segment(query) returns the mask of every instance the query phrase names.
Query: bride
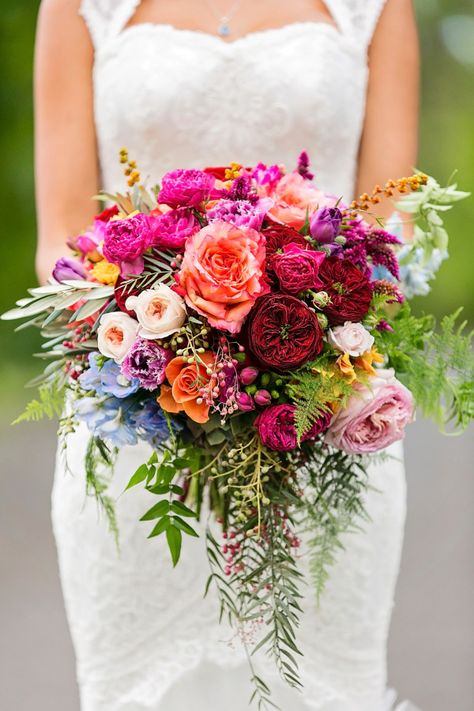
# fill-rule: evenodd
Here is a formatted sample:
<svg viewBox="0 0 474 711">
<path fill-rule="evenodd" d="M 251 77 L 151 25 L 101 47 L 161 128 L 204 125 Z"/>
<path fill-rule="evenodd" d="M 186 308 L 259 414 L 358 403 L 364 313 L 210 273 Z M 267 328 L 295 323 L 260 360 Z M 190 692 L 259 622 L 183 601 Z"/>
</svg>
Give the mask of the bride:
<svg viewBox="0 0 474 711">
<path fill-rule="evenodd" d="M 411 0 L 222 0 L 43 0 L 39 20 L 36 60 L 36 158 L 39 243 L 36 268 L 45 281 L 68 236 L 84 230 L 96 210 L 90 198 L 101 188 L 112 192 L 126 189 L 117 153 L 124 145 L 152 184 L 171 168 L 258 162 L 294 164 L 301 149 L 309 151 L 319 187 L 347 199 L 393 177 L 406 174 L 416 162 L 418 63 L 416 30 Z M 148 456 L 145 445 L 122 448 L 110 488 L 116 498 L 121 542 L 120 555 L 93 501 L 85 496 L 84 452 L 88 434 L 81 428 L 67 440 L 68 471 L 59 455 L 53 494 L 53 520 L 68 619 L 75 648 L 82 711 L 233 711 L 245 711 L 249 699 L 248 675 L 240 644 L 217 620 L 215 599 L 202 597 L 208 570 L 202 538 L 187 546 L 178 570 L 171 569 L 164 547 L 146 539 L 146 532 L 137 521 L 146 506 L 146 491 L 134 491 L 120 497 L 130 472 Z M 287 711 L 389 711 L 395 700 L 386 690 L 386 644 L 401 549 L 405 510 L 405 481 L 400 449 L 387 462 L 371 470 L 367 507 L 370 517 L 362 533 L 347 537 L 319 607 L 308 588 L 301 630 L 303 691 L 300 695 L 273 680 L 276 702 Z M 264 676 L 272 675 L 272 663 L 259 659 Z"/>
</svg>

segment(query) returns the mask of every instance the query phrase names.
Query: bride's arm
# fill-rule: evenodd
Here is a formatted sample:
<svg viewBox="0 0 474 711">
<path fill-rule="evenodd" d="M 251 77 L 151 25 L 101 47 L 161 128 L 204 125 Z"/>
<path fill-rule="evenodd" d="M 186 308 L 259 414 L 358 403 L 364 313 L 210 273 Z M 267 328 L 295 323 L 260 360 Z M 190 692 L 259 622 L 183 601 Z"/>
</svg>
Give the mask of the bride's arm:
<svg viewBox="0 0 474 711">
<path fill-rule="evenodd" d="M 46 280 L 56 259 L 65 254 L 65 241 L 68 236 L 78 233 L 89 224 L 96 208 L 91 198 L 98 190 L 97 156 L 93 114 L 92 80 L 93 50 L 86 26 L 78 13 L 79 0 L 43 0 L 39 13 L 35 62 L 35 158 L 38 229 L 37 270 L 40 281 Z"/>
<path fill-rule="evenodd" d="M 357 193 L 370 192 L 376 184 L 383 184 L 390 178 L 396 178 L 411 174 L 417 162 L 419 85 L 419 50 L 416 24 L 412 0 L 388 0 L 382 13 L 369 50 L 369 80 L 366 115 L 360 152 Z M 377 206 L 377 213 L 386 216 L 393 212 L 393 203 L 388 200 Z"/>
</svg>

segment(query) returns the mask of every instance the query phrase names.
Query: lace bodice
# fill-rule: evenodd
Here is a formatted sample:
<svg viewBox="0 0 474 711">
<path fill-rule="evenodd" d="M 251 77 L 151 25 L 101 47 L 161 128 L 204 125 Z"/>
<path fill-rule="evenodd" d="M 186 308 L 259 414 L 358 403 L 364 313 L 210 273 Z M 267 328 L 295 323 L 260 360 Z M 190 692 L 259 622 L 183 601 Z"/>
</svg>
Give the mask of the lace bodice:
<svg viewBox="0 0 474 711">
<path fill-rule="evenodd" d="M 124 144 L 153 183 L 168 169 L 228 163 L 284 162 L 291 167 L 303 147 L 310 153 L 320 186 L 337 195 L 351 197 L 364 114 L 367 79 L 367 49 L 384 0 L 326 0 L 336 25 L 302 22 L 250 34 L 228 45 L 216 36 L 154 24 L 127 25 L 138 4 L 137 0 L 83 0 L 81 10 L 95 46 L 94 85 L 95 118 L 103 187 L 107 190 L 124 190 L 124 181 L 116 154 Z M 249 694 L 242 686 L 247 674 L 239 644 L 228 645 L 229 631 L 218 625 L 215 598 L 200 598 L 209 572 L 202 539 L 189 541 L 178 569 L 172 570 L 164 546 L 146 540 L 146 530 L 137 520 L 149 505 L 146 493 L 135 489 L 118 499 L 118 522 L 121 535 L 121 554 L 117 556 L 112 539 L 92 500 L 85 500 L 83 462 L 87 434 L 82 427 L 70 439 L 66 454 L 73 473 L 66 472 L 61 456 L 58 461 L 53 498 L 53 518 L 67 610 L 77 657 L 82 711 L 181 711 L 190 705 L 194 711 L 214 711 L 223 704 L 228 711 L 245 711 Z M 385 695 L 386 671 L 386 640 L 401 544 L 406 499 L 403 467 L 399 458 L 373 470 L 367 504 L 371 519 L 364 533 L 348 537 L 319 610 L 308 587 L 300 638 L 306 654 L 301 664 L 305 689 L 302 696 L 277 688 L 284 711 L 388 711 L 392 703 Z M 148 457 L 144 446 L 123 448 L 111 483 L 111 494 L 119 496 L 133 470 Z M 271 674 L 272 664 L 258 661 Z"/>
<path fill-rule="evenodd" d="M 134 0 L 84 0 L 82 10 L 95 45 L 94 89 L 97 135 L 104 188 L 123 189 L 123 177 L 117 157 L 119 148 L 126 144 L 131 155 L 136 156 L 143 174 L 155 182 L 166 171 L 176 167 L 199 167 L 235 161 L 251 164 L 260 161 L 294 164 L 299 150 L 305 148 L 312 157 L 320 186 L 330 192 L 350 198 L 353 188 L 357 155 L 364 114 L 367 76 L 367 49 L 375 22 L 383 5 L 383 0 L 332 0 L 327 3 L 337 26 L 321 22 L 301 22 L 249 34 L 230 43 L 210 34 L 174 28 L 169 25 L 137 24 L 126 26 L 138 3 Z"/>
</svg>

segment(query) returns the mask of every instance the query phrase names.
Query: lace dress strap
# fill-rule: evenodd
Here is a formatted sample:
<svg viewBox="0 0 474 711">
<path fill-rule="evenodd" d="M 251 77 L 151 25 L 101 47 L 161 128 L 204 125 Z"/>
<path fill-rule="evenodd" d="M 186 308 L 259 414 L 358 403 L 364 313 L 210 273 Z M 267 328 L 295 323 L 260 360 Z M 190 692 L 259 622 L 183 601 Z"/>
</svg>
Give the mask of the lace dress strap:
<svg viewBox="0 0 474 711">
<path fill-rule="evenodd" d="M 90 33 L 94 47 L 97 50 L 107 42 L 109 38 L 113 37 L 119 34 L 133 15 L 141 0 L 82 0 L 80 6 L 79 13 L 85 21 Z"/>
<path fill-rule="evenodd" d="M 343 33 L 352 36 L 357 37 L 363 46 L 367 49 L 370 44 L 381 13 L 387 0 L 326 0 L 325 3 L 336 21 Z"/>
</svg>

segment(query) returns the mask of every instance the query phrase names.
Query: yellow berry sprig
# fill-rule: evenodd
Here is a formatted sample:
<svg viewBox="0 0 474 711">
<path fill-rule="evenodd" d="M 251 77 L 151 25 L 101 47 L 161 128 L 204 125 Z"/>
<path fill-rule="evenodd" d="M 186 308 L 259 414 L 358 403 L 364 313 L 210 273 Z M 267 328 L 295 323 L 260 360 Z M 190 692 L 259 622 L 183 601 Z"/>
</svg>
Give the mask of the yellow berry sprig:
<svg viewBox="0 0 474 711">
<path fill-rule="evenodd" d="M 129 187 L 132 187 L 136 184 L 140 182 L 141 178 L 140 172 L 138 171 L 136 161 L 132 160 L 129 160 L 128 150 L 126 148 L 122 148 L 119 153 L 120 163 L 126 165 L 124 172 L 125 176 L 128 178 L 127 182 Z"/>
<path fill-rule="evenodd" d="M 392 197 L 397 190 L 401 195 L 410 191 L 416 192 L 423 185 L 427 185 L 428 177 L 424 174 L 414 174 L 413 176 L 400 178 L 396 180 L 391 179 L 386 182 L 384 187 L 376 185 L 371 194 L 365 193 L 361 194 L 358 199 L 354 200 L 349 207 L 352 212 L 354 217 L 358 211 L 368 211 L 371 205 L 375 205 L 381 202 L 384 197 Z"/>
</svg>

